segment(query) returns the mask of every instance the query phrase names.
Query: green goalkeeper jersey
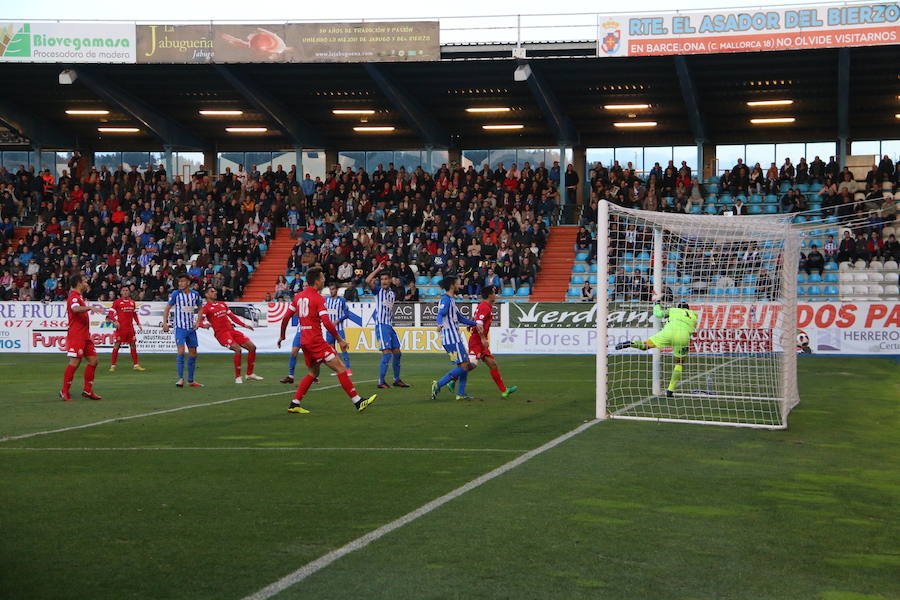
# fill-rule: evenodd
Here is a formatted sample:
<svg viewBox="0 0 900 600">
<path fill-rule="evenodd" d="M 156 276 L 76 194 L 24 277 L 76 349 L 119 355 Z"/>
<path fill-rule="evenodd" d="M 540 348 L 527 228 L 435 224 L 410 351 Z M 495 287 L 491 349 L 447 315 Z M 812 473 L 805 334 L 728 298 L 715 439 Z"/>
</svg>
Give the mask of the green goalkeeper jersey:
<svg viewBox="0 0 900 600">
<path fill-rule="evenodd" d="M 690 309 L 674 308 L 663 309 L 658 303 L 654 308 L 653 315 L 658 318 L 666 318 L 668 321 L 666 328 L 671 328 L 686 332 L 690 335 L 694 332 L 697 326 L 698 316 L 696 312 Z"/>
</svg>

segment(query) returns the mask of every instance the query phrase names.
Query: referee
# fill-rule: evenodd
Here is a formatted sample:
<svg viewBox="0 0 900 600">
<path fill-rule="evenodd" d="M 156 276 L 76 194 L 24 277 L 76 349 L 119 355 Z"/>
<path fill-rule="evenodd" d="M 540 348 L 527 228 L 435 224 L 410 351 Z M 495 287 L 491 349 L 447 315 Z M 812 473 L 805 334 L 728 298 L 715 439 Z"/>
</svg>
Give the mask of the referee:
<svg viewBox="0 0 900 600">
<path fill-rule="evenodd" d="M 181 275 L 178 279 L 178 289 L 172 292 L 163 313 L 163 331 L 169 333 L 169 315 L 174 306 L 174 316 L 175 336 L 178 354 L 177 359 L 178 380 L 175 385 L 180 388 L 184 387 L 185 347 L 188 352 L 187 366 L 189 387 L 204 387 L 194 380 L 198 345 L 197 328 L 197 315 L 202 302 L 200 294 L 196 291 L 190 288 L 190 279 L 185 275 Z"/>
</svg>

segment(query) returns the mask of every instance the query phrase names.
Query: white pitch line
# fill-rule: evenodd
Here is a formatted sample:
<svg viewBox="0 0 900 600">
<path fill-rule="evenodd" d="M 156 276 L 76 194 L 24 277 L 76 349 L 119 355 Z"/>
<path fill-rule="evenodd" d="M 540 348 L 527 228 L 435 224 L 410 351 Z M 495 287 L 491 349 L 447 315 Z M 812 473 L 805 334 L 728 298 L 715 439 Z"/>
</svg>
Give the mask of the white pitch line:
<svg viewBox="0 0 900 600">
<path fill-rule="evenodd" d="M 404 447 L 14 447 L 7 446 L 0 447 L 0 451 L 16 451 L 71 452 L 79 451 L 84 452 L 153 451 L 274 451 L 281 452 L 290 451 L 313 452 L 411 452 L 493 453 L 509 453 L 522 454 L 524 450 L 514 449 L 474 448 L 426 448 Z"/>
<path fill-rule="evenodd" d="M 534 449 L 475 479 L 383 526 L 378 528 L 307 564 L 268 586 L 243 599 L 245 600 L 265 600 L 300 582 L 353 551 L 361 549 L 395 530 L 400 528 L 470 491 L 500 476 L 533 458 L 553 448 L 577 435 L 601 421 L 593 419 L 535 449 Z"/>
<path fill-rule="evenodd" d="M 284 391 L 240 397 L 183 406 L 133 415 L 112 418 L 85 424 L 12 436 L 0 437 L 0 443 L 64 432 L 89 428 L 107 424 L 165 414 L 196 408 L 218 405 L 246 399 L 252 399 L 269 397 L 293 393 L 294 389 Z M 339 384 L 318 387 L 308 390 L 311 392 L 337 388 Z M 370 383 L 377 380 L 364 380 L 354 383 Z"/>
</svg>

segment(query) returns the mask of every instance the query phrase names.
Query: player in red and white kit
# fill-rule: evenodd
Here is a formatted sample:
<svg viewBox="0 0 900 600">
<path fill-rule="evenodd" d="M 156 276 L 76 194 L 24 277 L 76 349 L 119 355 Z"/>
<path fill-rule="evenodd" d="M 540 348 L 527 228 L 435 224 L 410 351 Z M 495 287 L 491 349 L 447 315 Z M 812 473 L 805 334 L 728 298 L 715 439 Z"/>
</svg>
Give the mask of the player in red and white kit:
<svg viewBox="0 0 900 600">
<path fill-rule="evenodd" d="M 103 399 L 93 391 L 93 381 L 98 362 L 95 347 L 90 335 L 90 329 L 89 312 L 104 314 L 105 310 L 100 306 L 88 307 L 82 295 L 89 287 L 81 274 L 71 275 L 69 280 L 70 292 L 66 302 L 68 322 L 68 329 L 66 343 L 66 351 L 69 361 L 64 374 L 63 386 L 59 394 L 61 400 L 71 402 L 70 387 L 76 371 L 83 357 L 89 362 L 84 371 L 84 384 L 82 396 L 89 399 L 98 400 Z"/>
<path fill-rule="evenodd" d="M 504 398 L 517 391 L 517 386 L 511 386 L 507 387 L 504 383 L 496 362 L 490 350 L 489 341 L 489 332 L 492 322 L 492 313 L 493 305 L 496 300 L 496 288 L 492 286 L 486 286 L 482 291 L 483 300 L 476 309 L 473 320 L 483 328 L 483 336 L 473 327 L 469 328 L 470 334 L 468 349 L 470 360 L 474 365 L 480 359 L 490 368 L 490 374 Z"/>
<path fill-rule="evenodd" d="M 199 311 L 198 327 L 212 327 L 216 338 L 222 346 L 230 349 L 234 352 L 235 384 L 243 383 L 241 375 L 241 348 L 248 349 L 247 370 L 246 379 L 260 381 L 264 378 L 255 374 L 254 369 L 257 348 L 253 342 L 242 333 L 235 330 L 232 322 L 252 331 L 253 327 L 243 321 L 231 312 L 226 303 L 217 301 L 217 290 L 210 286 L 206 291 L 205 295 L 207 302 Z"/>
<path fill-rule="evenodd" d="M 107 314 L 107 320 L 116 324 L 116 328 L 109 372 L 115 371 L 119 350 L 122 345 L 129 345 L 134 371 L 145 371 L 138 361 L 134 323 L 142 333 L 144 331 L 137 315 L 136 303 L 130 297 L 131 292 L 129 287 L 122 287 L 121 296 L 112 303 L 111 309 Z"/>
<path fill-rule="evenodd" d="M 336 372 L 340 384 L 352 401 L 358 412 L 362 412 L 377 399 L 377 395 L 373 395 L 366 399 L 361 398 L 354 386 L 345 366 L 334 350 L 325 340 L 322 334 L 323 325 L 344 352 L 348 352 L 348 344 L 339 333 L 329 317 L 324 298 L 321 293 L 325 283 L 325 275 L 320 267 L 313 267 L 308 270 L 306 275 L 307 287 L 295 296 L 282 322 L 278 348 L 284 340 L 286 328 L 295 312 L 299 318 L 301 335 L 300 345 L 309 372 L 300 382 L 287 412 L 297 414 L 306 414 L 310 412 L 299 405 L 311 385 L 319 375 L 320 365 L 324 363 Z"/>
</svg>

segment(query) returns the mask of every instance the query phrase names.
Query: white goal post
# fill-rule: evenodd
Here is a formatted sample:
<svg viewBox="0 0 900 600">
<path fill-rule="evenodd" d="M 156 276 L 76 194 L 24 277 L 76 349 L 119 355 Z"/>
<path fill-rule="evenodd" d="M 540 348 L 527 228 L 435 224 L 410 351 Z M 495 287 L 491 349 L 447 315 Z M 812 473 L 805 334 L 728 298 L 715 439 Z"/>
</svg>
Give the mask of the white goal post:
<svg viewBox="0 0 900 600">
<path fill-rule="evenodd" d="M 596 417 L 780 429 L 786 428 L 789 411 L 799 402 L 796 378 L 796 272 L 800 254 L 800 238 L 791 227 L 791 215 L 765 216 L 690 215 L 625 209 L 601 200 L 598 219 L 597 279 L 598 327 Z M 686 304 L 698 317 L 689 344 L 669 327 L 661 336 L 668 314 L 654 311 L 656 304 L 663 311 Z"/>
</svg>

